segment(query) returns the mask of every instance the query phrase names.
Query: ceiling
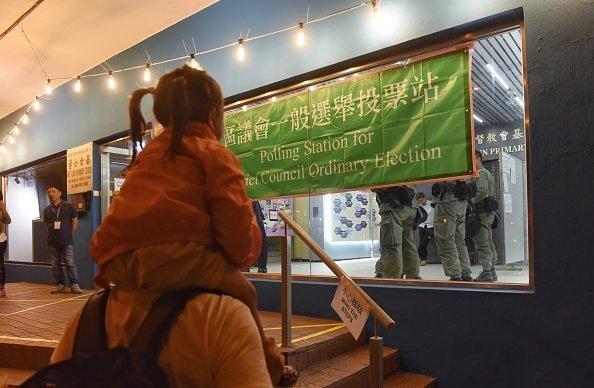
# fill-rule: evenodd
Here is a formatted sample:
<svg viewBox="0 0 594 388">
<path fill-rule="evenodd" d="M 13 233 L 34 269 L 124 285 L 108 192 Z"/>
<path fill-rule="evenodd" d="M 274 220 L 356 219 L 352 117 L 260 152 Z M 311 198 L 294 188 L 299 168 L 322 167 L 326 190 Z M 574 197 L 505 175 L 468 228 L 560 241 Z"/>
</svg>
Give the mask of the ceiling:
<svg viewBox="0 0 594 388">
<path fill-rule="evenodd" d="M 20 108 L 29 104 L 36 95 L 40 94 L 47 78 L 56 78 L 82 74 L 117 54 L 212 4 L 218 0 L 84 0 L 0 0 L 0 35 L 29 10 L 34 8 L 23 21 L 0 39 L 0 119 Z M 479 40 L 474 50 L 472 72 L 474 112 L 483 122 L 474 121 L 478 125 L 504 123 L 523 118 L 523 109 L 514 97 L 523 100 L 521 40 L 520 30 L 516 29 Z M 487 68 L 486 64 L 491 64 L 509 86 L 509 90 L 502 87 Z M 54 87 L 65 81 L 51 81 Z M 31 46 L 35 47 L 37 57 Z"/>
<path fill-rule="evenodd" d="M 0 119 L 31 102 L 33 98 L 41 92 L 47 78 L 58 78 L 81 74 L 134 45 L 216 2 L 216 0 L 60 0 L 0 0 L 0 34 L 2 34 L 31 8 L 35 7 L 23 21 L 0 39 Z M 66 81 L 51 81 L 54 87 Z M 31 45 L 36 48 L 37 60 Z"/>
<path fill-rule="evenodd" d="M 482 124 L 475 119 L 476 125 L 487 125 L 510 122 L 523 117 L 524 109 L 514 97 L 523 101 L 523 88 L 521 38 L 519 28 L 479 40 L 474 50 L 472 58 L 473 109 L 475 114 L 484 122 Z M 509 89 L 504 88 L 488 69 L 486 64 L 491 64 L 497 73 L 509 87 Z"/>
</svg>

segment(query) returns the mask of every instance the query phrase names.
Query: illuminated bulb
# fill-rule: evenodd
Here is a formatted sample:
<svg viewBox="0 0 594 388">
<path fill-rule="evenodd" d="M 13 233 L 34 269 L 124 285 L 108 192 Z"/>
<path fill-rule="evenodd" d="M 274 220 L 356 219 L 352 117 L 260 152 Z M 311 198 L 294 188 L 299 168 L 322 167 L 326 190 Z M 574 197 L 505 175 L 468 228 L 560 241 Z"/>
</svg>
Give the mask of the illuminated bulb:
<svg viewBox="0 0 594 388">
<path fill-rule="evenodd" d="M 45 93 L 48 95 L 50 95 L 52 92 L 51 80 L 49 78 L 45 86 Z"/>
<path fill-rule="evenodd" d="M 37 111 L 40 109 L 40 104 L 39 99 L 40 98 L 36 97 L 34 102 L 33 105 L 33 109 Z"/>
<path fill-rule="evenodd" d="M 8 140 L 10 144 L 14 144 L 15 142 L 15 140 L 13 136 L 9 134 L 7 137 Z"/>
<path fill-rule="evenodd" d="M 353 77 L 358 77 L 359 75 L 359 73 L 355 73 L 354 72 Z"/>
<path fill-rule="evenodd" d="M 242 105 L 242 111 L 246 112 L 248 108 L 247 107 L 245 104 L 243 107 Z"/>
<path fill-rule="evenodd" d="M 278 97 L 274 96 L 272 98 L 271 96 L 271 101 L 274 102 L 278 99 L 276 98 Z"/>
<path fill-rule="evenodd" d="M 6 147 L 4 145 L 0 145 L 0 152 L 4 154 L 6 153 Z"/>
<path fill-rule="evenodd" d="M 29 118 L 28 113 L 25 113 L 22 118 L 22 123 L 26 125 L 27 124 L 29 123 Z"/>
<path fill-rule="evenodd" d="M 15 125 L 13 128 L 12 132 L 13 134 L 18 136 L 20 133 L 20 131 L 18 125 Z"/>
<path fill-rule="evenodd" d="M 237 52 L 237 56 L 238 60 L 243 61 L 245 57 L 245 53 L 243 44 L 244 40 L 243 39 L 239 39 L 238 42 Z"/>
<path fill-rule="evenodd" d="M 75 92 L 79 93 L 81 90 L 81 78 L 82 77 L 78 76 L 76 81 L 74 85 L 74 88 Z"/>
<path fill-rule="evenodd" d="M 149 82 L 151 80 L 151 76 L 150 65 L 148 62 L 144 71 L 143 79 L 145 82 Z"/>
<path fill-rule="evenodd" d="M 114 79 L 112 71 L 109 71 L 108 86 L 111 89 L 115 89 L 116 86 L 115 79 Z"/>
<path fill-rule="evenodd" d="M 297 45 L 301 47 L 302 46 L 304 45 L 304 38 L 305 40 L 304 33 L 304 24 L 305 23 L 301 22 L 299 24 L 299 29 L 297 35 Z"/>
<path fill-rule="evenodd" d="M 203 70 L 201 66 L 195 57 L 195 54 L 190 54 L 191 59 L 190 62 L 190 67 L 191 67 L 198 70 Z"/>
<path fill-rule="evenodd" d="M 316 89 L 315 85 L 312 85 L 308 87 L 308 89 L 311 93 L 312 92 Z"/>
<path fill-rule="evenodd" d="M 379 4 L 378 0 L 371 0 L 372 10 L 373 8 L 373 13 L 378 13 L 379 11 Z"/>
</svg>

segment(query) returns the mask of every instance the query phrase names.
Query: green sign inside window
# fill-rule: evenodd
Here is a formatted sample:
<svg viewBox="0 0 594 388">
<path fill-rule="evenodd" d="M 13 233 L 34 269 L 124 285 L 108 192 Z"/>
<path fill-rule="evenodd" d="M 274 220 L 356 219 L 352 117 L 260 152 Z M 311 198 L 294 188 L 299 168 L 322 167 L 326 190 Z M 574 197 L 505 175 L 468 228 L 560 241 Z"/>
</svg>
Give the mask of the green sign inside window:
<svg viewBox="0 0 594 388">
<path fill-rule="evenodd" d="M 472 171 L 472 150 L 469 75 L 469 55 L 467 50 L 460 50 L 358 77 L 351 77 L 347 80 L 250 108 L 246 111 L 228 113 L 225 118 L 225 144 L 239 157 L 244 170 L 249 196 L 254 199 L 331 192 L 352 189 L 422 181 L 467 175 Z"/>
</svg>

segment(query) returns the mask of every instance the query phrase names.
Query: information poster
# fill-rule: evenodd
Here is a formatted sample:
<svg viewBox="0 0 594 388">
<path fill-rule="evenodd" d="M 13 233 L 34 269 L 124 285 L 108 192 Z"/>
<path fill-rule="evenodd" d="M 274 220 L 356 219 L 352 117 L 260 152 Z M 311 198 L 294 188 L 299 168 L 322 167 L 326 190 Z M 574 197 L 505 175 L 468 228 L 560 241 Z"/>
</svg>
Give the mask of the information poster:
<svg viewBox="0 0 594 388">
<path fill-rule="evenodd" d="M 81 193 L 89 191 L 93 189 L 93 142 L 67 150 L 67 193 L 70 194 Z"/>
<path fill-rule="evenodd" d="M 332 242 L 353 241 L 364 241 L 371 240 L 373 227 L 372 222 L 372 218 L 374 202 L 369 199 L 373 196 L 370 191 L 351 191 L 347 192 L 330 194 L 332 211 Z"/>
<path fill-rule="evenodd" d="M 293 211 L 293 198 L 280 198 L 282 199 L 261 200 L 260 203 L 264 216 L 264 223 L 267 236 L 285 236 L 285 232 L 286 228 L 285 223 L 277 213 L 282 210 L 287 214 L 292 217 Z M 292 230 L 289 230 L 289 235 L 293 234 Z"/>
</svg>

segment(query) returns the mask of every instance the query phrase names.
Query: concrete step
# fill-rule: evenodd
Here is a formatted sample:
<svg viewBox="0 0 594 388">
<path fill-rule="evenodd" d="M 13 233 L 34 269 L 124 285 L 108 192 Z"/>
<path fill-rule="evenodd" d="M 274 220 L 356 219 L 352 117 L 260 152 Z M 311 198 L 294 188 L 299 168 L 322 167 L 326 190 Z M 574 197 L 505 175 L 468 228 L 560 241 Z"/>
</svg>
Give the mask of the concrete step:
<svg viewBox="0 0 594 388">
<path fill-rule="evenodd" d="M 17 368 L 25 370 L 38 370 L 48 365 L 51 355 L 54 350 L 54 346 L 47 346 L 31 344 L 9 343 L 0 343 L 0 368 Z"/>
<path fill-rule="evenodd" d="M 317 339 L 306 345 L 297 343 L 295 347 L 289 348 L 281 348 L 281 351 L 285 356 L 288 361 L 288 364 L 296 367 L 300 371 L 304 370 L 311 366 L 339 355 L 347 352 L 352 349 L 359 347 L 365 343 L 365 336 L 361 335 L 359 340 L 355 340 L 347 328 L 345 327 Z"/>
<path fill-rule="evenodd" d="M 5 386 L 9 388 L 14 388 L 18 387 L 28 378 L 36 372 L 32 370 L 17 369 L 11 368 L 4 368 L 0 367 L 0 387 Z"/>
<path fill-rule="evenodd" d="M 400 388 L 437 388 L 437 381 L 434 377 L 422 375 L 404 371 L 397 371 L 396 373 L 388 377 L 384 381 L 384 387 L 387 388 L 397 387 Z"/>
<path fill-rule="evenodd" d="M 362 345 L 324 361 L 319 362 L 309 367 L 301 372 L 298 383 L 294 387 L 327 387 L 340 388 L 367 387 L 369 382 L 369 350 L 367 346 Z M 399 366 L 398 350 L 384 347 L 384 355 L 383 360 L 384 376 L 388 376 L 396 372 Z"/>
</svg>

